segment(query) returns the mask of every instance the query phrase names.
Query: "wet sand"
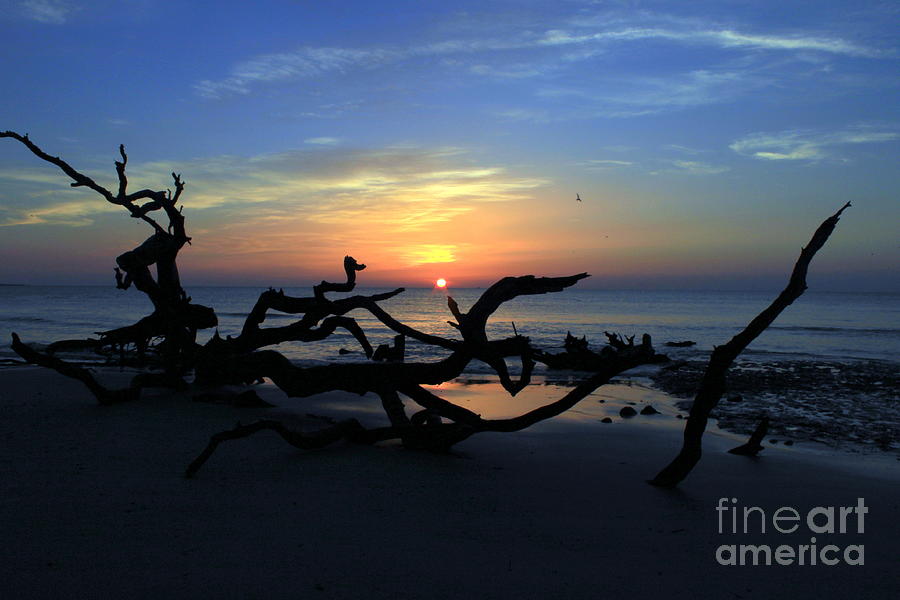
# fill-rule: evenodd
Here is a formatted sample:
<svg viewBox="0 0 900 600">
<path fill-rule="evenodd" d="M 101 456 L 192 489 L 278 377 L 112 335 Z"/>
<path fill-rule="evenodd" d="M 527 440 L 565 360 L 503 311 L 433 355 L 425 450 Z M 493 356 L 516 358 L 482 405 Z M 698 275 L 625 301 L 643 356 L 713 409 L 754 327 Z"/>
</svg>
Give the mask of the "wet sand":
<svg viewBox="0 0 900 600">
<path fill-rule="evenodd" d="M 820 443 L 849 452 L 864 453 L 890 453 L 900 458 L 900 370 L 897 363 L 873 360 L 837 361 L 833 360 L 761 362 L 742 357 L 729 371 L 727 378 L 728 392 L 713 413 L 722 429 L 745 435 L 753 431 L 763 412 L 770 417 L 770 432 L 766 439 L 769 445 L 781 443 Z M 701 361 L 689 361 L 656 371 L 651 375 L 655 385 L 682 399 L 676 404 L 686 413 L 707 364 Z"/>
</svg>

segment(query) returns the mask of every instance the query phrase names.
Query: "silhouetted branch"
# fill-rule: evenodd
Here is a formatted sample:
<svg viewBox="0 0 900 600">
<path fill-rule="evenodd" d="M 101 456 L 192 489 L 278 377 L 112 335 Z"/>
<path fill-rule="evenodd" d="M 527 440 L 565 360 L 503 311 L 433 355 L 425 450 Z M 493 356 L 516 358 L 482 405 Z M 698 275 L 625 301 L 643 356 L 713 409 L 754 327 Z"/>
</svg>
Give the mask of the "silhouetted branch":
<svg viewBox="0 0 900 600">
<path fill-rule="evenodd" d="M 137 399 L 140 394 L 140 387 L 130 387 L 122 389 L 109 389 L 98 382 L 88 369 L 82 368 L 71 364 L 49 355 L 41 353 L 24 344 L 16 333 L 12 333 L 12 339 L 11 348 L 27 362 L 54 370 L 62 375 L 79 380 L 87 387 L 101 405 L 109 405 Z"/>
<path fill-rule="evenodd" d="M 67 175 L 73 180 L 72 187 L 86 186 L 105 197 L 108 202 L 115 204 L 120 204 L 117 199 L 110 191 L 96 183 L 93 179 L 77 171 L 66 162 L 59 158 L 50 155 L 46 153 L 29 139 L 28 134 L 22 135 L 12 131 L 4 131 L 0 133 L 0 138 L 10 138 L 15 139 L 22 143 L 34 154 L 40 158 L 57 166 Z"/>
<path fill-rule="evenodd" d="M 366 264 L 359 264 L 352 256 L 344 256 L 344 268 L 346 275 L 346 281 L 343 283 L 334 283 L 323 281 L 314 287 L 314 296 L 321 301 L 325 301 L 324 293 L 331 292 L 347 292 L 352 291 L 355 286 L 356 276 L 356 272 L 366 269 Z"/>
<path fill-rule="evenodd" d="M 344 438 L 351 437 L 364 429 L 355 419 L 349 419 L 312 433 L 304 433 L 291 430 L 286 427 L 280 422 L 272 420 L 263 420 L 247 425 L 238 424 L 231 430 L 213 434 L 207 446 L 201 453 L 187 468 L 185 472 L 185 477 L 190 478 L 200 469 L 222 442 L 247 437 L 261 431 L 268 430 L 276 431 L 287 443 L 301 449 L 311 449 L 323 447 Z"/>
<path fill-rule="evenodd" d="M 764 449 L 762 442 L 768 430 L 769 422 L 768 415 L 763 417 L 746 443 L 737 447 L 730 449 L 728 452 L 736 455 L 755 456 Z"/>
<path fill-rule="evenodd" d="M 660 487 L 674 487 L 688 475 L 702 455 L 702 438 L 710 413 L 717 405 L 725 390 L 725 376 L 732 363 L 743 350 L 772 323 L 779 314 L 806 290 L 806 277 L 810 261 L 823 246 L 833 231 L 843 211 L 852 205 L 848 202 L 839 210 L 820 225 L 794 265 L 788 284 L 773 302 L 727 343 L 714 349 L 694 401 L 685 427 L 683 446 L 678 456 L 649 482 Z"/>
</svg>

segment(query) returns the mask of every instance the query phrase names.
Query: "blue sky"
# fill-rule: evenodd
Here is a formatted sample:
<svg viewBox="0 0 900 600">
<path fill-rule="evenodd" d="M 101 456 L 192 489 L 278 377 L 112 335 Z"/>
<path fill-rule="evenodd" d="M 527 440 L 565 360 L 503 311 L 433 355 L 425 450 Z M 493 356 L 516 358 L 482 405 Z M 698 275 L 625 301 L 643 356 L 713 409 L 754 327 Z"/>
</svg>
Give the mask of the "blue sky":
<svg viewBox="0 0 900 600">
<path fill-rule="evenodd" d="M 854 204 L 810 273 L 814 289 L 897 290 L 900 134 L 898 4 L 890 2 L 254 2 L 81 2 L 29 0 L 2 4 L 0 128 L 28 132 L 34 141 L 111 186 L 117 144 L 126 143 L 133 185 L 166 188 L 173 169 L 188 181 L 183 203 L 195 244 L 182 253 L 182 270 L 198 283 L 296 284 L 331 274 L 349 252 L 370 264 L 369 282 L 420 285 L 441 276 L 458 285 L 483 284 L 506 274 L 592 272 L 591 286 L 611 287 L 777 288 L 816 225 L 849 199 Z M 105 283 L 116 255 L 138 244 L 148 233 L 98 196 L 68 188 L 65 178 L 9 139 L 0 144 L 0 281 Z"/>
</svg>

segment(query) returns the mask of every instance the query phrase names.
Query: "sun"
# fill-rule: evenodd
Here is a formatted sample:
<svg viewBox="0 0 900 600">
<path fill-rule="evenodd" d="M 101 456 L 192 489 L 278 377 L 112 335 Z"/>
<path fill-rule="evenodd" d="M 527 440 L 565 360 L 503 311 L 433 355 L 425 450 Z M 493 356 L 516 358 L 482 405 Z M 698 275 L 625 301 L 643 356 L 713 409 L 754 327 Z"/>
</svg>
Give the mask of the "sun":
<svg viewBox="0 0 900 600">
<path fill-rule="evenodd" d="M 438 278 L 435 283 L 436 287 L 441 288 L 445 288 L 447 285 L 447 281 L 443 278 Z"/>
</svg>

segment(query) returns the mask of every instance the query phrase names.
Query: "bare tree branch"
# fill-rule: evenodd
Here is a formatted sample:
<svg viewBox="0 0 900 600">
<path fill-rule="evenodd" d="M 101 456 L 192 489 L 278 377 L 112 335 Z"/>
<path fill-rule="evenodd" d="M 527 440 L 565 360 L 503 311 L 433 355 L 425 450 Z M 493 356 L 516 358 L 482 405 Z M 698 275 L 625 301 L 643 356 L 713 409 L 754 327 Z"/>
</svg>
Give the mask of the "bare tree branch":
<svg viewBox="0 0 900 600">
<path fill-rule="evenodd" d="M 99 383 L 89 370 L 71 364 L 54 357 L 34 350 L 22 342 L 16 333 L 12 333 L 12 341 L 11 346 L 14 351 L 27 362 L 54 370 L 62 375 L 79 380 L 87 387 L 101 405 L 109 405 L 137 399 L 140 393 L 140 388 L 132 386 L 122 389 L 109 389 Z"/>
<path fill-rule="evenodd" d="M 725 378 L 728 370 L 739 354 L 774 321 L 781 312 L 803 294 L 807 287 L 806 278 L 809 265 L 814 256 L 823 246 L 833 231 L 843 211 L 852 205 L 848 202 L 819 226 L 807 246 L 803 248 L 794 266 L 788 284 L 773 302 L 727 343 L 714 349 L 694 401 L 685 427 L 683 446 L 676 458 L 649 482 L 660 487 L 674 487 L 687 476 L 702 456 L 702 437 L 707 425 L 710 412 L 715 408 L 725 390 Z"/>
</svg>

